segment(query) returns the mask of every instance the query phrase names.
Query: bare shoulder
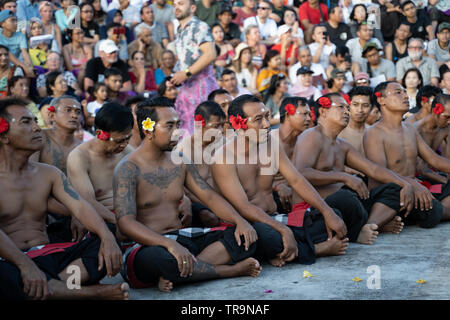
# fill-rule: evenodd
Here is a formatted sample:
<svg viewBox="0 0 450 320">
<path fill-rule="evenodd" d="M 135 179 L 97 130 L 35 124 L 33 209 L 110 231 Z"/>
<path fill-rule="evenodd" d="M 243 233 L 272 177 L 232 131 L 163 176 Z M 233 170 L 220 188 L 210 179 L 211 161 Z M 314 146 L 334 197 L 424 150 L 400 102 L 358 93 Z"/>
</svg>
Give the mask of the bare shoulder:
<svg viewBox="0 0 450 320">
<path fill-rule="evenodd" d="M 319 126 L 315 126 L 306 130 L 298 136 L 297 141 L 296 148 L 299 144 L 299 142 L 303 143 L 304 142 L 312 143 L 316 145 L 320 142 L 323 136 L 322 132 Z"/>
</svg>

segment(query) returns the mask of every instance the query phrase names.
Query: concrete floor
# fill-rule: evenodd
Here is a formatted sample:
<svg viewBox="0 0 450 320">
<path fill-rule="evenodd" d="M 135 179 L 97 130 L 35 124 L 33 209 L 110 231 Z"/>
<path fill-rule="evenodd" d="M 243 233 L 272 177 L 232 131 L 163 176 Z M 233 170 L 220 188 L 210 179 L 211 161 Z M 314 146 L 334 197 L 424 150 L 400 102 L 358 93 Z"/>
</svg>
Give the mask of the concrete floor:
<svg viewBox="0 0 450 320">
<path fill-rule="evenodd" d="M 320 258 L 312 265 L 301 265 L 297 263 L 291 263 L 282 268 L 276 268 L 264 263 L 262 272 L 258 278 L 244 277 L 209 281 L 176 286 L 171 293 L 163 293 L 154 288 L 131 290 L 131 299 L 142 300 L 270 300 L 327 300 L 332 299 L 367 300 L 450 299 L 450 223 L 444 223 L 433 229 L 423 229 L 414 226 L 405 228 L 400 235 L 384 234 L 380 236 L 375 244 L 371 246 L 351 243 L 345 256 Z M 379 266 L 379 289 L 369 289 L 368 280 L 374 278 L 377 272 L 367 270 L 369 266 Z M 102 283 L 116 283 L 123 280 L 119 275 L 114 278 L 102 281 Z M 311 278 L 302 278 L 305 270 L 316 276 Z M 369 286 L 376 286 L 377 282 L 373 279 Z M 424 284 L 416 283 L 420 279 L 427 280 Z M 352 281 L 356 277 L 362 278 L 360 282 Z M 273 292 L 266 293 L 266 289 Z"/>
</svg>

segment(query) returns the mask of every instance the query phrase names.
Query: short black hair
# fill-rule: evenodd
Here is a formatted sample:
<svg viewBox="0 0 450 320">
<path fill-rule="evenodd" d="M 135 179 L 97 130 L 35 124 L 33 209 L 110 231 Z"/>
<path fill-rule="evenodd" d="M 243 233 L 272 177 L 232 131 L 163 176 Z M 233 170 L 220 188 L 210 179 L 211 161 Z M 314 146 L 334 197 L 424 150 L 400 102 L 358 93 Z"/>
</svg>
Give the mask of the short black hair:
<svg viewBox="0 0 450 320">
<path fill-rule="evenodd" d="M 169 77 L 165 77 L 163 81 L 162 81 L 158 87 L 157 93 L 159 97 L 164 97 L 165 92 L 167 88 L 166 82 L 171 80 L 172 78 L 172 76 L 167 76 Z"/>
<path fill-rule="evenodd" d="M 262 101 L 257 97 L 253 95 L 249 94 L 244 94 L 234 99 L 230 104 L 230 105 L 228 109 L 228 118 L 231 116 L 236 116 L 240 115 L 243 118 L 247 118 L 247 114 L 243 111 L 243 108 L 246 103 L 251 103 L 255 102 L 258 103 Z"/>
<path fill-rule="evenodd" d="M 11 89 L 16 83 L 18 81 L 25 78 L 24 76 L 16 75 L 18 76 L 13 76 L 8 80 L 7 84 L 7 88 L 8 96 L 11 95 Z"/>
<path fill-rule="evenodd" d="M 7 46 L 0 44 L 0 49 L 4 49 L 8 52 L 10 52 L 9 48 Z"/>
<path fill-rule="evenodd" d="M 195 110 L 194 115 L 194 116 L 199 115 L 200 115 L 204 118 L 205 122 L 209 121 L 210 117 L 213 116 L 217 116 L 221 119 L 226 119 L 226 115 L 223 111 L 219 104 L 213 101 L 211 101 L 207 100 L 199 104 Z"/>
<path fill-rule="evenodd" d="M 96 129 L 99 129 L 108 132 L 123 132 L 127 130 L 132 129 L 134 121 L 133 116 L 131 112 L 128 108 L 117 103 L 112 102 L 108 102 L 103 105 L 98 111 L 95 117 L 94 125 Z"/>
<path fill-rule="evenodd" d="M 415 7 L 416 7 L 415 3 L 413 1 L 409 0 L 406 1 L 401 4 L 400 5 L 401 9 L 403 10 L 406 5 L 411 4 Z"/>
<path fill-rule="evenodd" d="M 280 105 L 279 111 L 280 115 L 280 123 L 284 123 L 286 116 L 286 111 L 285 107 L 287 104 L 291 104 L 295 106 L 296 110 L 300 105 L 303 106 L 309 106 L 309 104 L 306 98 L 293 96 L 294 97 L 287 97 L 283 99 Z"/>
<path fill-rule="evenodd" d="M 360 4 L 356 4 L 353 8 L 350 14 L 349 19 L 352 21 L 356 21 L 355 18 L 355 12 L 356 8 L 360 6 L 363 7 L 366 13 L 366 18 L 367 16 L 367 9 L 365 5 L 361 3 Z"/>
<path fill-rule="evenodd" d="M 335 54 L 336 56 L 340 55 L 340 56 L 344 57 L 347 53 L 350 54 L 349 48 L 346 46 L 337 46 L 335 50 Z"/>
<path fill-rule="evenodd" d="M 339 7 L 339 5 L 337 4 L 332 4 L 328 9 L 328 16 L 330 16 L 330 14 L 334 14 L 335 9 Z"/>
<path fill-rule="evenodd" d="M 263 60 L 263 63 L 262 68 L 266 68 L 268 65 L 268 64 L 272 58 L 281 54 L 278 51 L 274 50 L 268 50 Z"/>
<path fill-rule="evenodd" d="M 224 69 L 221 74 L 221 78 L 225 75 L 236 74 L 236 72 L 232 70 L 227 68 L 228 69 Z"/>
<path fill-rule="evenodd" d="M 55 84 L 55 82 L 58 76 L 62 74 L 62 72 L 58 71 L 53 71 L 46 75 L 46 84 L 47 94 L 51 96 L 52 94 L 53 96 L 53 91 L 50 86 L 54 86 Z"/>
<path fill-rule="evenodd" d="M 217 89 L 213 91 L 208 95 L 207 100 L 210 101 L 214 101 L 214 100 L 217 95 L 224 94 L 229 94 L 229 92 L 227 90 L 220 88 L 218 89 Z"/>
<path fill-rule="evenodd" d="M 142 126 L 142 122 L 149 118 L 153 121 L 157 122 L 159 119 L 157 111 L 157 108 L 174 108 L 174 103 L 165 97 L 156 97 L 151 99 L 147 99 L 143 102 L 139 102 L 136 107 L 136 114 L 137 122 L 141 139 L 145 139 L 145 134 Z"/>
<path fill-rule="evenodd" d="M 136 104 L 145 101 L 147 98 L 141 95 L 138 95 L 130 97 L 126 100 L 125 105 L 130 111 L 132 106 L 134 104 Z"/>
<path fill-rule="evenodd" d="M 442 91 L 441 89 L 435 86 L 431 85 L 425 85 L 419 89 L 416 95 L 416 107 L 419 109 L 423 108 L 422 107 L 422 97 L 425 97 L 429 99 L 429 98 L 433 96 L 435 97 L 443 92 Z"/>
<path fill-rule="evenodd" d="M 110 67 L 112 68 L 108 68 L 104 71 L 104 75 L 105 79 L 109 78 L 111 76 L 121 76 L 123 79 L 122 73 L 119 69 L 115 67 Z"/>
<path fill-rule="evenodd" d="M 395 81 L 386 81 L 378 84 L 374 89 L 374 95 L 378 92 L 380 92 L 383 97 L 385 95 L 385 91 L 387 87 L 390 83 L 399 83 Z M 374 99 L 375 103 L 376 106 L 381 110 L 380 106 L 377 99 Z"/>
<path fill-rule="evenodd" d="M 110 23 L 106 26 L 106 32 L 108 33 L 109 30 L 113 28 L 119 28 L 123 26 L 120 23 L 112 22 Z"/>
<path fill-rule="evenodd" d="M 11 115 L 8 113 L 7 108 L 11 106 L 15 106 L 15 105 L 24 107 L 26 108 L 28 104 L 24 99 L 7 97 L 8 98 L 0 99 L 0 118 L 4 118 L 7 122 L 11 121 Z"/>
<path fill-rule="evenodd" d="M 351 101 L 354 96 L 369 96 L 371 107 L 372 108 L 374 104 L 375 101 L 373 93 L 373 89 L 369 87 L 365 86 L 357 86 L 353 88 L 352 88 L 348 93 Z"/>
<path fill-rule="evenodd" d="M 0 3 L 0 8 L 3 9 L 4 9 L 5 4 L 11 2 L 18 2 L 15 0 L 1 0 Z"/>
</svg>

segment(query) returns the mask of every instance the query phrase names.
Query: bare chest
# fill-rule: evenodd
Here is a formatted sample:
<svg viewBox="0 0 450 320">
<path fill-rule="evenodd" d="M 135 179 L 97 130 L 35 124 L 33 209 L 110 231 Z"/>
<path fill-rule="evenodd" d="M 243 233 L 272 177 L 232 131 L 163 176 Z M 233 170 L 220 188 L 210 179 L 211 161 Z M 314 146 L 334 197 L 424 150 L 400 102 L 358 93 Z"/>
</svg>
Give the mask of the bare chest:
<svg viewBox="0 0 450 320">
<path fill-rule="evenodd" d="M 315 169 L 323 171 L 330 171 L 335 169 L 339 171 L 344 170 L 345 160 L 345 153 L 341 149 L 338 143 L 326 143 L 322 146 L 320 154 L 317 161 Z"/>
<path fill-rule="evenodd" d="M 63 146 L 47 136 L 45 136 L 45 140 L 44 147 L 40 155 L 40 162 L 48 164 L 55 166 L 61 170 L 66 174 L 66 168 L 67 158 L 70 152 L 79 144 L 79 140 L 75 142 L 69 146 Z"/>
<path fill-rule="evenodd" d="M 418 153 L 417 143 L 415 134 L 409 130 L 404 129 L 400 131 L 392 131 L 388 138 L 384 139 L 383 146 L 384 144 L 384 153 L 386 154 L 387 166 L 390 169 L 402 175 L 409 176 L 415 172 Z"/>
</svg>

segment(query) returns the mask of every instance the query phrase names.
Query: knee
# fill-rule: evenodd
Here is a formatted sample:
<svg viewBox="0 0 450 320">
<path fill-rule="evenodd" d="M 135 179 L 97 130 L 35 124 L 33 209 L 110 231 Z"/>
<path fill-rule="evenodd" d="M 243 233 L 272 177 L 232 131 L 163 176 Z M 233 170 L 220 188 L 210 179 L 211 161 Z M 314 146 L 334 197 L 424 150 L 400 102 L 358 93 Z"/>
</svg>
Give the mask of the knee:
<svg viewBox="0 0 450 320">
<path fill-rule="evenodd" d="M 430 210 L 426 212 L 426 216 L 423 220 L 419 222 L 419 226 L 423 228 L 432 228 L 439 224 L 441 220 L 443 211 L 443 207 L 441 203 L 437 200 L 433 200 L 433 209 Z"/>
<path fill-rule="evenodd" d="M 10 263 L 6 262 L 0 262 L 0 299 L 5 300 L 24 300 L 26 297 L 23 291 L 23 284 L 21 279 L 20 270 L 14 265 Z"/>
<path fill-rule="evenodd" d="M 134 265 L 137 268 L 142 270 L 145 269 L 156 269 L 160 271 L 176 268 L 178 271 L 177 261 L 175 257 L 171 254 L 164 248 L 160 246 L 151 246 L 140 249 L 136 255 Z"/>
<path fill-rule="evenodd" d="M 275 257 L 279 253 L 283 251 L 283 244 L 281 234 L 270 226 L 266 224 L 257 222 L 252 225 L 257 232 L 258 238 L 256 249 L 256 255 L 259 256 L 270 259 Z"/>
</svg>

